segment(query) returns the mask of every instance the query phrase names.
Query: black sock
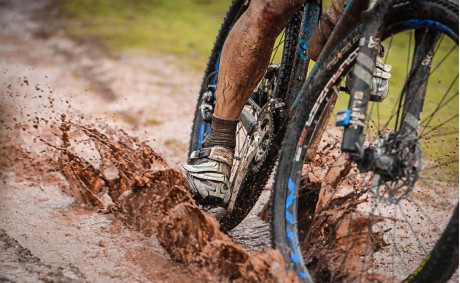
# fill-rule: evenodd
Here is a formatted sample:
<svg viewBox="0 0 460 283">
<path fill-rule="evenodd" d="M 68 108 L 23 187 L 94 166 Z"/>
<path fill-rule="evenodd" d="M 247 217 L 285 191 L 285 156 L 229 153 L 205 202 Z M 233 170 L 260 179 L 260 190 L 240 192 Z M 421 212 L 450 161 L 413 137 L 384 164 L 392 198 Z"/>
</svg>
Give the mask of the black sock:
<svg viewBox="0 0 460 283">
<path fill-rule="evenodd" d="M 236 129 L 239 119 L 222 119 L 217 117 L 213 115 L 212 120 L 211 132 L 207 135 L 202 144 L 202 147 L 222 146 L 231 149 L 235 149 L 236 143 Z"/>
</svg>

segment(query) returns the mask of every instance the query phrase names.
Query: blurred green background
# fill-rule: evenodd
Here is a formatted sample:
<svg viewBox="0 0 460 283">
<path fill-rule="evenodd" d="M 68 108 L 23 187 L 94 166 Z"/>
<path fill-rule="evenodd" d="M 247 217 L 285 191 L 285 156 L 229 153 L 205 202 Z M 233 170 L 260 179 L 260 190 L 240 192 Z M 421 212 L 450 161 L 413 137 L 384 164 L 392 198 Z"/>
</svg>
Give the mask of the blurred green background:
<svg viewBox="0 0 460 283">
<path fill-rule="evenodd" d="M 115 52 L 126 51 L 139 53 L 145 55 L 157 53 L 177 55 L 186 66 L 193 70 L 203 70 L 223 19 L 232 1 L 228 0 L 98 0 L 63 0 L 61 9 L 66 19 L 67 32 L 74 38 L 99 38 L 107 48 Z M 329 5 L 330 0 L 324 0 L 324 6 Z"/>
<path fill-rule="evenodd" d="M 68 20 L 66 25 L 69 33 L 73 38 L 98 37 L 111 50 L 116 52 L 123 51 L 135 52 L 145 55 L 157 53 L 177 55 L 185 65 L 196 70 L 204 68 L 215 38 L 223 18 L 231 2 L 226 0 L 91 0 L 77 0 L 62 2 L 62 11 Z"/>
</svg>

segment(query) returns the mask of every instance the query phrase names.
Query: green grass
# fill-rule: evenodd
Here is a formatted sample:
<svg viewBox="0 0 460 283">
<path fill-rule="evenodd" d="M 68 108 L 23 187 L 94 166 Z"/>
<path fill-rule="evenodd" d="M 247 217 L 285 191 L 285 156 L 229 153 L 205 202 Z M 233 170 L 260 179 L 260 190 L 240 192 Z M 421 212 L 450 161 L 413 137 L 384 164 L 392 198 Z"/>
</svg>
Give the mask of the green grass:
<svg viewBox="0 0 460 283">
<path fill-rule="evenodd" d="M 76 38 L 99 38 L 111 50 L 116 52 L 127 51 L 140 53 L 145 55 L 158 53 L 176 55 L 186 65 L 194 69 L 203 69 L 205 65 L 213 44 L 214 40 L 223 18 L 230 4 L 229 0 L 135 0 L 131 1 L 123 0 L 67 0 L 62 3 L 62 10 L 67 20 L 67 29 L 70 35 Z"/>
<path fill-rule="evenodd" d="M 203 70 L 205 66 L 219 28 L 232 0 L 91 0 L 63 0 L 61 9 L 66 19 L 66 24 L 68 32 L 72 37 L 80 39 L 89 38 L 97 38 L 110 50 L 114 52 L 122 52 L 126 51 L 138 53 L 145 55 L 158 53 L 178 56 L 183 66 L 189 66 L 193 70 Z M 282 45 L 275 58 L 275 62 L 280 61 Z M 323 7 L 330 5 L 330 0 L 324 0 Z"/>
</svg>

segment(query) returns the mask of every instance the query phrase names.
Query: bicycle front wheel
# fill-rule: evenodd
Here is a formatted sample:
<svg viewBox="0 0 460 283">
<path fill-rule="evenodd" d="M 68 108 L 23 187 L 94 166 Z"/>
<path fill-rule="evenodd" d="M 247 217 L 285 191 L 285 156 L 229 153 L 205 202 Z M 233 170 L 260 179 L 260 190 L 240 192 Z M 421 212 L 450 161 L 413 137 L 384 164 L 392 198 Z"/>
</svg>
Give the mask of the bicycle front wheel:
<svg viewBox="0 0 460 283">
<path fill-rule="evenodd" d="M 396 1 L 385 24 L 383 43 L 386 49 L 384 62 L 393 66 L 388 97 L 383 102 L 370 102 L 365 129 L 365 146 L 393 152 L 400 162 L 399 173 L 388 174 L 360 168 L 339 151 L 343 130 L 328 123 L 331 109 L 342 110 L 346 108 L 349 100 L 347 75 L 354 65 L 363 28 L 362 24 L 349 34 L 324 61 L 317 63 L 318 68 L 303 88 L 304 95 L 286 135 L 276 176 L 272 207 L 272 227 L 275 247 L 281 250 L 289 268 L 294 270 L 300 278 L 308 282 L 446 282 L 458 267 L 458 44 L 458 5 L 451 1 Z M 412 98 L 411 85 L 425 85 L 423 111 L 413 114 L 411 118 L 415 138 L 409 140 L 401 135 L 402 120 L 410 121 L 406 114 Z M 429 35 L 433 39 L 433 48 L 423 54 L 419 34 Z M 421 66 L 429 69 L 429 77 L 418 82 L 412 71 Z"/>
</svg>

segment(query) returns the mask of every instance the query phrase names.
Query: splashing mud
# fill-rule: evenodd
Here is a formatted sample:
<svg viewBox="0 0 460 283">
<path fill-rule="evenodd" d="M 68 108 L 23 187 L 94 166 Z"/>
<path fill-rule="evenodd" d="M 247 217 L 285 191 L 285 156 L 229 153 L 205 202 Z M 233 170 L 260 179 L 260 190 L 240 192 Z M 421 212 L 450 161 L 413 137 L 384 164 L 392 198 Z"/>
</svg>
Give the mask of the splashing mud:
<svg viewBox="0 0 460 283">
<path fill-rule="evenodd" d="M 341 154 L 337 143 L 329 142 L 321 145 L 315 157 L 303 167 L 300 199 L 306 203 L 311 203 L 302 210 L 300 219 L 307 219 L 299 227 L 303 248 L 306 252 L 307 265 L 312 276 L 319 282 L 370 282 L 388 282 L 392 279 L 380 274 L 366 274 L 373 266 L 373 254 L 379 251 L 382 246 L 386 245 L 383 239 L 383 232 L 375 232 L 368 230 L 372 223 L 376 223 L 382 220 L 368 215 L 358 210 L 358 206 L 368 200 L 364 197 L 366 190 L 356 191 L 357 184 L 353 177 L 354 170 L 351 161 L 347 159 L 345 154 Z M 361 259 L 366 255 L 365 262 Z M 350 247 L 352 242 L 354 247 Z"/>
<path fill-rule="evenodd" d="M 219 231 L 219 227 L 216 221 L 204 213 L 196 206 L 187 189 L 187 183 L 182 174 L 168 167 L 165 161 L 148 146 L 120 130 L 115 130 L 106 126 L 103 130 L 70 122 L 62 115 L 62 122 L 59 127 L 62 133 L 60 146 L 43 140 L 58 152 L 60 169 L 70 184 L 68 193 L 75 197 L 80 203 L 106 211 L 112 212 L 131 228 L 141 231 L 147 235 L 155 235 L 161 244 L 174 260 L 203 267 L 217 278 L 248 282 L 273 282 L 294 281 L 294 275 L 286 273 L 281 254 L 273 249 L 263 254 L 257 253 L 251 254 L 231 241 L 226 235 Z"/>
<path fill-rule="evenodd" d="M 219 231 L 217 223 L 198 209 L 189 195 L 182 175 L 172 169 L 150 147 L 159 148 L 165 157 L 174 163 L 184 159 L 199 78 L 174 68 L 176 58 L 162 57 L 146 58 L 124 53 L 116 58 L 92 45 L 84 42 L 75 42 L 68 38 L 55 18 L 59 14 L 53 1 L 1 0 L 0 18 L 2 46 L 0 50 L 1 91 L 0 132 L 0 177 L 2 182 L 0 190 L 0 228 L 53 271 L 73 263 L 88 281 L 143 282 L 151 281 L 172 282 L 261 281 L 289 281 L 280 254 L 272 249 L 263 254 L 250 254 Z M 18 253 L 11 253 L 0 265 L 1 279 L 21 281 L 13 267 L 21 262 Z M 41 269 L 39 261 L 32 261 L 37 267 L 31 276 L 39 281 Z M 149 139 L 148 144 L 134 139 L 134 135 Z M 170 262 L 171 258 L 175 260 L 191 265 Z M 115 127 L 126 129 L 127 133 Z"/>
</svg>

